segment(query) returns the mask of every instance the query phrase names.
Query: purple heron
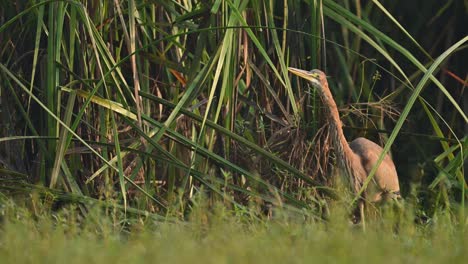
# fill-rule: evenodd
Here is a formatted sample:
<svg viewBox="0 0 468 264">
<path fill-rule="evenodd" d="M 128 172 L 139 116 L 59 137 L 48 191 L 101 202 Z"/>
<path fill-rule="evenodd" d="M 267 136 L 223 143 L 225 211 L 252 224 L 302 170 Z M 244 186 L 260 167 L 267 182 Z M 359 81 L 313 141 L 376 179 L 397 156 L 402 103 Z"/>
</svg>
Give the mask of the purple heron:
<svg viewBox="0 0 468 264">
<path fill-rule="evenodd" d="M 328 85 L 326 75 L 320 70 L 316 70 L 307 71 L 290 67 L 288 70 L 294 74 L 309 81 L 314 88 L 316 88 L 325 107 L 326 111 L 326 117 L 329 122 L 333 147 L 340 170 L 346 175 L 350 177 L 355 192 L 359 191 L 368 175 L 377 161 L 383 149 L 375 143 L 365 138 L 359 137 L 348 144 L 344 135 L 338 109 Z M 391 157 L 387 154 L 377 170 L 371 182 L 366 189 L 362 198 L 367 199 L 372 202 L 376 202 L 390 198 L 401 198 L 398 177 L 396 169 Z M 363 215 L 364 203 L 362 199 L 359 202 L 360 216 L 362 220 Z"/>
</svg>

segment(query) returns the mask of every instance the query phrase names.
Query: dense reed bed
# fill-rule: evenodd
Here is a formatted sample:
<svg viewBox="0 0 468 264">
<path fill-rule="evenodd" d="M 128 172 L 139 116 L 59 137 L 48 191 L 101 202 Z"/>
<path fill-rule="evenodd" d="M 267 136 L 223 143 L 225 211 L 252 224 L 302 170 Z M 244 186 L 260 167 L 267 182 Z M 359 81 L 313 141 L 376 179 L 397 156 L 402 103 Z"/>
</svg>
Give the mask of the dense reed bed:
<svg viewBox="0 0 468 264">
<path fill-rule="evenodd" d="M 19 250 L 32 247 L 31 259 L 52 252 L 51 260 L 58 261 L 68 255 L 88 254 L 92 260 L 115 261 L 114 252 L 124 254 L 116 261 L 154 259 L 183 250 L 189 253 L 175 256 L 180 260 L 191 259 L 197 251 L 201 260 L 227 262 L 228 256 L 241 262 L 266 261 L 262 256 L 272 247 L 281 259 L 293 263 L 316 256 L 327 261 L 325 249 L 332 250 L 338 261 L 347 253 L 350 261 L 365 256 L 397 262 L 411 258 L 446 260 L 463 258 L 460 248 L 466 245 L 466 182 L 467 122 L 466 109 L 467 59 L 466 4 L 462 1 L 363 1 L 333 0 L 299 1 L 216 0 L 212 1 L 140 1 L 32 0 L 28 1 L 3 1 L 0 5 L 0 191 L 2 204 L 14 203 L 30 213 L 25 222 L 8 220 L 2 229 L 2 256 L 32 261 Z M 368 233 L 355 232 L 344 217 L 334 226 L 331 212 L 336 206 L 350 213 L 353 194 L 336 187 L 336 162 L 322 105 L 315 90 L 305 82 L 289 75 L 287 66 L 308 69 L 319 68 L 326 72 L 349 139 L 364 136 L 377 142 L 391 153 L 396 164 L 407 209 L 402 209 L 406 220 L 380 231 L 378 226 L 385 225 L 387 210 L 378 207 L 369 211 L 370 226 Z M 206 229 L 190 221 L 201 202 L 207 215 L 218 207 L 228 224 L 221 223 Z M 104 214 L 108 222 L 91 227 L 104 229 L 97 233 L 81 230 L 94 215 Z M 141 221 L 154 221 L 149 231 L 133 235 L 129 226 L 136 229 Z M 64 209 L 77 219 L 62 222 L 56 215 Z M 36 240 L 31 246 L 23 239 L 11 240 L 15 234 Z M 279 220 L 276 212 L 303 220 Z M 396 225 L 406 231 L 402 234 L 391 233 Z M 111 252 L 100 250 L 103 240 Z M 131 233 L 125 239 L 118 227 Z M 402 254 L 396 256 L 386 248 L 393 248 Z M 19 212 L 5 213 L 6 220 Z M 448 250 L 443 241 L 455 246 Z M 71 236 L 77 240 L 64 243 Z"/>
</svg>

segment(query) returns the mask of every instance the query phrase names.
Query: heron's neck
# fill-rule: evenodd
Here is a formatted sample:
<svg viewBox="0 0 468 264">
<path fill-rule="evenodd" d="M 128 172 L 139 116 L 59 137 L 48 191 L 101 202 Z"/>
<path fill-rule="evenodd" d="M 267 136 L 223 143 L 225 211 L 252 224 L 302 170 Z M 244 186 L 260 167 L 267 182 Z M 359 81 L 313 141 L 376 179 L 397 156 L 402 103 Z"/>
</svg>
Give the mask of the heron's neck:
<svg viewBox="0 0 468 264">
<path fill-rule="evenodd" d="M 328 83 L 323 88 L 321 93 L 322 99 L 327 107 L 327 111 L 328 119 L 330 123 L 330 130 L 332 134 L 332 138 L 336 156 L 342 168 L 347 169 L 349 163 L 353 163 L 353 159 L 355 159 L 356 154 L 352 151 L 344 135 L 342 127 L 342 121 L 341 121 L 336 103 L 334 100 L 330 90 L 328 87 Z"/>
</svg>

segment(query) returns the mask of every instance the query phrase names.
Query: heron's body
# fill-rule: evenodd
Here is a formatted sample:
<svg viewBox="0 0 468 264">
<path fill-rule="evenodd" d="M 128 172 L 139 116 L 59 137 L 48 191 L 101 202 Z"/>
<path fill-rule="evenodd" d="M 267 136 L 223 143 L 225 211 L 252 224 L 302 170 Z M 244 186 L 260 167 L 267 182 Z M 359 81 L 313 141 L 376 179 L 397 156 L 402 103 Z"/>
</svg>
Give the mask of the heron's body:
<svg viewBox="0 0 468 264">
<path fill-rule="evenodd" d="M 342 124 L 337 107 L 330 90 L 324 73 L 318 70 L 306 71 L 293 68 L 288 68 L 291 72 L 310 81 L 313 86 L 319 91 L 319 94 L 327 110 L 327 118 L 330 124 L 334 149 L 340 168 L 352 179 L 354 190 L 359 191 L 367 177 L 379 158 L 383 150 L 379 145 L 367 139 L 361 137 L 353 140 L 349 145 L 343 133 Z M 366 190 L 364 197 L 373 202 L 381 200 L 385 196 L 400 198 L 400 191 L 398 177 L 395 166 L 390 156 L 387 154 L 377 170 L 373 178 L 372 183 Z M 360 201 L 361 216 L 363 212 L 363 203 Z"/>
<path fill-rule="evenodd" d="M 373 202 L 381 200 L 385 195 L 396 195 L 398 198 L 400 189 L 398 178 L 396 169 L 391 157 L 387 154 L 375 173 L 373 187 L 371 184 L 371 189 L 367 192 L 370 199 Z M 349 144 L 351 149 L 358 157 L 363 170 L 358 170 L 362 173 L 355 174 L 362 182 L 366 179 L 373 167 L 377 162 L 379 157 L 383 150 L 379 145 L 365 138 L 360 137 L 354 140 Z"/>
</svg>

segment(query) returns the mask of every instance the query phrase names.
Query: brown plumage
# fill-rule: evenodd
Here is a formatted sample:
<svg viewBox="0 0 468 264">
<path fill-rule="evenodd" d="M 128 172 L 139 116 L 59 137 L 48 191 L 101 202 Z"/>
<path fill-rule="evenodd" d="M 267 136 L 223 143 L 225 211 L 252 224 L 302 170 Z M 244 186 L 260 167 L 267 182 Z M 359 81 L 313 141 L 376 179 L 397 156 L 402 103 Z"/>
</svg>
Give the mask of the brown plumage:
<svg viewBox="0 0 468 264">
<path fill-rule="evenodd" d="M 322 71 L 318 70 L 307 71 L 294 68 L 287 68 L 290 72 L 309 81 L 318 91 L 321 98 L 326 108 L 327 118 L 330 122 L 334 151 L 340 168 L 346 175 L 350 176 L 355 192 L 359 191 L 368 175 L 377 161 L 383 149 L 375 143 L 367 139 L 361 137 L 353 140 L 349 145 L 344 135 L 338 109 L 329 88 L 326 76 Z M 400 198 L 400 191 L 398 178 L 395 166 L 390 156 L 387 154 L 377 170 L 371 183 L 364 193 L 363 197 L 373 202 L 381 201 L 384 197 L 395 198 Z M 364 204 L 361 200 L 359 206 L 361 217 L 363 216 L 363 208 Z"/>
</svg>

